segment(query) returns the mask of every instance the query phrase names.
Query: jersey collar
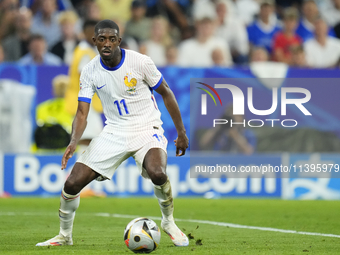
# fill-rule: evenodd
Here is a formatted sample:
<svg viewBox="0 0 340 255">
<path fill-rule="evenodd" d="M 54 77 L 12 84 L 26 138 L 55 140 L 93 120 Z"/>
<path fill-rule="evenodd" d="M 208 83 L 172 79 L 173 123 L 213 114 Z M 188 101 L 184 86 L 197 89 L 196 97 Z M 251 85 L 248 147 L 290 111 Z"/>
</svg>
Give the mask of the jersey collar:
<svg viewBox="0 0 340 255">
<path fill-rule="evenodd" d="M 124 62 L 125 58 L 125 51 L 126 50 L 122 49 L 121 48 L 122 56 L 120 63 L 116 66 L 111 68 L 105 65 L 102 61 L 101 56 L 100 58 L 100 62 L 103 68 L 109 71 L 113 71 L 117 70 L 121 67 Z"/>
</svg>

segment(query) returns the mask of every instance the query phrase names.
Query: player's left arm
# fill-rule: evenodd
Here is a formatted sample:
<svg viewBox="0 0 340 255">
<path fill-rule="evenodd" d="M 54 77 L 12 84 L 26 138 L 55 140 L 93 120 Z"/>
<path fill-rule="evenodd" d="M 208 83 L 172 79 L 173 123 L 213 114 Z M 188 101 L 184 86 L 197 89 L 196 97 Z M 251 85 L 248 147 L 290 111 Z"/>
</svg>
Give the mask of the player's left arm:
<svg viewBox="0 0 340 255">
<path fill-rule="evenodd" d="M 188 147 L 189 143 L 188 136 L 187 138 L 186 132 L 182 119 L 178 104 L 173 92 L 172 91 L 165 80 L 164 78 L 160 85 L 155 91 L 161 95 L 163 99 L 165 105 L 173 121 L 177 131 L 178 136 L 176 140 L 173 142 L 175 142 L 176 150 L 176 156 L 180 156 L 185 155 L 185 152 Z"/>
</svg>

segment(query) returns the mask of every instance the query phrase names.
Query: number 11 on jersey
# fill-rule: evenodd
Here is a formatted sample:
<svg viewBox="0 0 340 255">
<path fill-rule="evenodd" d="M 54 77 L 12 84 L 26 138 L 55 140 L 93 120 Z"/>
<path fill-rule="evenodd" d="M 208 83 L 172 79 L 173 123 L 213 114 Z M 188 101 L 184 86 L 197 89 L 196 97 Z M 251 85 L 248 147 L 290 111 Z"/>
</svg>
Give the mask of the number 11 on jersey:
<svg viewBox="0 0 340 255">
<path fill-rule="evenodd" d="M 120 115 L 122 115 L 122 110 L 121 112 L 120 104 L 123 105 L 123 106 L 125 110 L 125 114 L 129 114 L 129 112 L 125 102 L 125 99 L 121 99 L 123 100 L 120 100 L 120 103 L 118 100 L 114 101 L 114 104 L 116 104 L 119 114 Z"/>
</svg>

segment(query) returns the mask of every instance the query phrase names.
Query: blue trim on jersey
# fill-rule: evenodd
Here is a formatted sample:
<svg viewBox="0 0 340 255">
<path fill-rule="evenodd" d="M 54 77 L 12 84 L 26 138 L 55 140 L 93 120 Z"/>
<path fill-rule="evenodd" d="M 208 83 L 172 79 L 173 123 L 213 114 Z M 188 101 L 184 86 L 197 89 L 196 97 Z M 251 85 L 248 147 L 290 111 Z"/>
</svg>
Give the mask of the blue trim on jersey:
<svg viewBox="0 0 340 255">
<path fill-rule="evenodd" d="M 163 80 L 163 74 L 157 84 L 153 87 L 152 86 L 152 90 L 156 90 L 161 84 Z"/>
<path fill-rule="evenodd" d="M 86 102 L 87 103 L 91 103 L 91 99 L 90 98 L 82 97 L 78 97 L 78 101 Z"/>
<path fill-rule="evenodd" d="M 122 49 L 121 48 L 122 56 L 120 63 L 116 66 L 111 68 L 107 66 L 103 63 L 101 58 L 100 57 L 100 62 L 103 68 L 110 71 L 114 71 L 120 68 L 124 62 L 125 58 L 125 51 L 126 50 Z"/>
</svg>

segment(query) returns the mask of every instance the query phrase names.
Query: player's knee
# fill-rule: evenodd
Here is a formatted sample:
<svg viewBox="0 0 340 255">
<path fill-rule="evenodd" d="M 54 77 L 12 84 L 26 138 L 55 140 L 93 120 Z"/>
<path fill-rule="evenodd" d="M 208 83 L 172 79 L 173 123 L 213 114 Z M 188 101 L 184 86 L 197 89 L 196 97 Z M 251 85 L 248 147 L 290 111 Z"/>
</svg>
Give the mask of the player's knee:
<svg viewBox="0 0 340 255">
<path fill-rule="evenodd" d="M 156 167 L 155 169 L 151 169 L 151 171 L 148 171 L 149 176 L 154 185 L 161 185 L 165 183 L 167 179 L 167 177 L 165 173 L 161 167 Z"/>
<path fill-rule="evenodd" d="M 67 194 L 71 195 L 75 195 L 79 193 L 81 189 L 72 179 L 68 178 L 65 183 L 64 186 L 64 190 Z"/>
</svg>

